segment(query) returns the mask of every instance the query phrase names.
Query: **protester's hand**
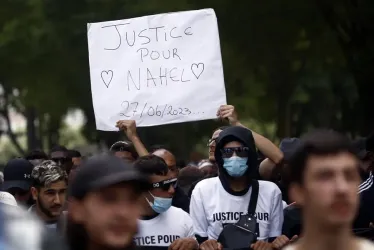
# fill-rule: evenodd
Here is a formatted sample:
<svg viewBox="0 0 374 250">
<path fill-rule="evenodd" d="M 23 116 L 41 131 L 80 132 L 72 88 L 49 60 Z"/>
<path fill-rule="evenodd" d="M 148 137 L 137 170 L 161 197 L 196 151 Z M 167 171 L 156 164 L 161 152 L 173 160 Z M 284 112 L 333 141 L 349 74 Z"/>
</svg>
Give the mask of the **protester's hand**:
<svg viewBox="0 0 374 250">
<path fill-rule="evenodd" d="M 250 246 L 254 250 L 272 250 L 272 244 L 264 241 L 258 241 Z"/>
<path fill-rule="evenodd" d="M 131 140 L 135 137 L 137 136 L 136 128 L 136 124 L 135 120 L 121 120 L 116 123 L 116 128 L 117 126 L 120 130 L 124 130 L 128 139 Z"/>
<path fill-rule="evenodd" d="M 204 242 L 200 245 L 200 249 L 203 250 L 222 250 L 222 245 L 218 242 L 215 240 L 212 239 L 208 240 Z"/>
<path fill-rule="evenodd" d="M 193 250 L 198 249 L 198 242 L 193 238 L 180 238 L 176 240 L 169 246 L 169 250 Z"/>
<path fill-rule="evenodd" d="M 371 222 L 369 225 L 369 228 L 374 228 L 374 223 Z"/>
<path fill-rule="evenodd" d="M 298 238 L 298 235 L 295 235 L 291 238 L 290 243 L 291 243 L 295 242 Z"/>
<path fill-rule="evenodd" d="M 217 112 L 217 116 L 222 119 L 228 119 L 230 123 L 230 124 L 235 126 L 239 121 L 238 120 L 238 116 L 235 110 L 235 107 L 231 105 L 221 105 Z"/>
<path fill-rule="evenodd" d="M 287 245 L 290 241 L 290 240 L 287 236 L 283 235 L 282 235 L 278 237 L 272 242 L 272 245 L 273 249 L 280 249 Z"/>
</svg>

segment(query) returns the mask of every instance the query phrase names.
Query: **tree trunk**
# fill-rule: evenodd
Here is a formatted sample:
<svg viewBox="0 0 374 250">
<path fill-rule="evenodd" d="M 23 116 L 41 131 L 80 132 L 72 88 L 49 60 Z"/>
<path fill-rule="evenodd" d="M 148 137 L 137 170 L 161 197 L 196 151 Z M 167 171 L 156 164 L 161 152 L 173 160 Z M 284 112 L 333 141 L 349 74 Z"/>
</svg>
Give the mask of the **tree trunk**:
<svg viewBox="0 0 374 250">
<path fill-rule="evenodd" d="M 33 150 L 33 149 L 37 148 L 38 144 L 37 146 L 38 139 L 37 138 L 35 121 L 36 117 L 36 111 L 34 107 L 27 107 L 26 110 L 25 115 L 26 113 L 27 131 L 27 147 L 29 151 Z"/>
<path fill-rule="evenodd" d="M 49 150 L 54 146 L 59 144 L 59 130 L 61 121 L 58 119 L 51 117 L 49 120 L 47 128 L 48 148 Z"/>
</svg>

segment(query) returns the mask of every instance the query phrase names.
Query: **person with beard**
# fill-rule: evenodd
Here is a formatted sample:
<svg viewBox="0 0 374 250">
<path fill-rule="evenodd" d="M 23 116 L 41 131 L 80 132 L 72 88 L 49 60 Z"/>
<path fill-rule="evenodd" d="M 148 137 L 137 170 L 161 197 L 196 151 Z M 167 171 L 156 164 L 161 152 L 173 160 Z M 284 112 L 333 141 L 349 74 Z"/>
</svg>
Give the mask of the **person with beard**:
<svg viewBox="0 0 374 250">
<path fill-rule="evenodd" d="M 147 177 L 134 168 L 132 164 L 117 157 L 112 155 L 99 155 L 89 158 L 83 162 L 71 184 L 69 184 L 69 194 L 70 198 L 68 207 L 66 237 L 70 250 L 125 250 L 135 249 L 133 238 L 138 231 L 138 227 L 137 223 L 141 212 L 141 199 L 145 197 L 142 195 L 150 189 L 150 183 Z"/>
<path fill-rule="evenodd" d="M 30 190 L 32 183 L 31 173 L 34 167 L 30 162 L 25 159 L 19 158 L 15 159 L 9 160 L 4 169 L 4 181 L 2 185 L 2 191 L 8 192 L 14 196 L 17 201 L 19 205 L 27 206 L 27 207 L 33 204 L 33 200 L 32 199 Z"/>
<path fill-rule="evenodd" d="M 33 180 L 33 184 L 31 190 L 32 196 L 36 203 L 36 204 L 30 207 L 29 211 L 35 213 L 45 224 L 47 228 L 52 229 L 57 229 L 57 223 L 63 206 L 65 202 L 68 179 L 67 173 L 53 161 L 49 160 L 43 162 L 34 168 L 31 175 Z"/>
<path fill-rule="evenodd" d="M 217 240 L 225 225 L 235 223 L 239 220 L 240 216 L 247 213 L 252 190 L 251 185 L 253 179 L 257 172 L 257 155 L 253 135 L 251 131 L 245 128 L 238 126 L 233 126 L 222 131 L 216 140 L 215 159 L 219 168 L 219 176 L 203 180 L 198 183 L 192 193 L 190 207 L 190 214 L 193 220 L 197 239 L 202 243 L 200 248 L 204 250 L 211 250 L 219 248 Z M 270 241 L 281 234 L 283 219 L 282 194 L 277 186 L 273 183 L 266 181 L 258 181 L 259 185 L 259 189 L 257 205 L 255 211 L 255 215 L 257 219 L 257 237 L 259 241 L 252 247 L 255 249 L 261 249 L 261 242 L 269 240 Z"/>
</svg>

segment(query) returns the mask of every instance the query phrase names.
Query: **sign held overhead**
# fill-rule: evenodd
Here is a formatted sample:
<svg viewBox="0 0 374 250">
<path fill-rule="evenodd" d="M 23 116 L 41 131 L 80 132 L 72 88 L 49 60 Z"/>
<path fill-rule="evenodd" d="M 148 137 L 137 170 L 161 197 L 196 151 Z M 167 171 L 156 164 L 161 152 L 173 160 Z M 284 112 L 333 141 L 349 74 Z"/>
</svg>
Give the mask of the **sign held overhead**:
<svg viewBox="0 0 374 250">
<path fill-rule="evenodd" d="M 151 126 L 216 118 L 217 107 L 226 103 L 226 96 L 220 47 L 219 35 L 216 16 L 212 8 L 203 10 L 180 12 L 141 17 L 137 18 L 88 24 L 88 42 L 92 96 L 97 130 L 114 131 L 119 129 L 115 127 L 117 120 L 136 120 L 138 126 Z"/>
</svg>

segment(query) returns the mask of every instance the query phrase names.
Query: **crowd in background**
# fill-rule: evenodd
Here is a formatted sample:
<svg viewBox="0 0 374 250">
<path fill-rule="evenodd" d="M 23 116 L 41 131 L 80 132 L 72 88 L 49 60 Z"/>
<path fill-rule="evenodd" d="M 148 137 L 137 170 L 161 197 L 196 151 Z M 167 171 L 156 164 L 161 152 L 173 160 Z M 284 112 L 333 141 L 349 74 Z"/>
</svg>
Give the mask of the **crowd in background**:
<svg viewBox="0 0 374 250">
<path fill-rule="evenodd" d="M 372 171 L 374 160 L 374 135 L 352 141 L 334 131 L 317 131 L 303 138 L 284 138 L 278 147 L 268 139 L 241 124 L 233 106 L 224 104 L 217 110 L 217 117 L 230 123 L 227 127 L 216 128 L 207 144 L 209 157 L 198 161 L 194 159 L 186 164 L 176 158 L 171 150 L 164 146 L 154 146 L 147 150 L 136 131 L 136 122 L 132 120 L 117 121 L 116 126 L 126 134 L 127 140 L 115 142 L 110 148 L 110 153 L 97 155 L 85 159 L 78 151 L 68 149 L 63 146 L 54 146 L 48 154 L 36 149 L 23 158 L 10 159 L 3 171 L 0 198 L 1 208 L 0 219 L 5 222 L 0 232 L 1 244 L 13 245 L 11 249 L 130 249 L 134 248 L 184 250 L 194 249 L 211 250 L 226 248 L 231 249 L 251 248 L 256 250 L 281 249 L 295 242 L 297 249 L 325 249 L 327 242 L 334 242 L 334 238 L 323 238 L 335 234 L 341 245 L 329 245 L 330 249 L 350 249 L 354 246 L 358 249 L 372 249 L 368 241 L 357 241 L 354 235 L 374 240 L 374 192 Z M 318 236 L 321 243 L 312 241 Z"/>
</svg>

